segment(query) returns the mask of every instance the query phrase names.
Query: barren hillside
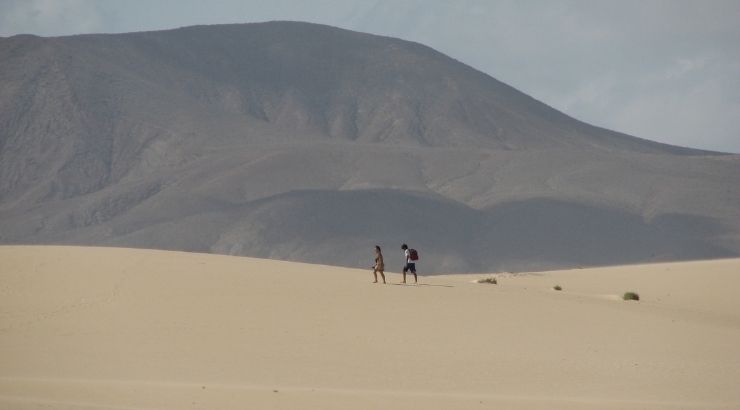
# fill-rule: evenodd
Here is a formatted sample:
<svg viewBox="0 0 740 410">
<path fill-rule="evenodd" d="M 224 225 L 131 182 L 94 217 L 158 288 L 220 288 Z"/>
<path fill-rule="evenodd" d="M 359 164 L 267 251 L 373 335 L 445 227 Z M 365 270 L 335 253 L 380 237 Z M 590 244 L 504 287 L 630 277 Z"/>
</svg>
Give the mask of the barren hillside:
<svg viewBox="0 0 740 410">
<path fill-rule="evenodd" d="M 190 27 L 169 31 L 48 38 L 21 36 L 0 39 L 0 243 L 57 243 L 102 244 L 225 253 L 365 267 L 375 243 L 394 249 L 403 241 L 421 249 L 426 272 L 546 268 L 740 255 L 740 157 L 669 146 L 590 126 L 567 116 L 470 67 L 417 43 L 306 23 L 271 23 Z"/>
</svg>

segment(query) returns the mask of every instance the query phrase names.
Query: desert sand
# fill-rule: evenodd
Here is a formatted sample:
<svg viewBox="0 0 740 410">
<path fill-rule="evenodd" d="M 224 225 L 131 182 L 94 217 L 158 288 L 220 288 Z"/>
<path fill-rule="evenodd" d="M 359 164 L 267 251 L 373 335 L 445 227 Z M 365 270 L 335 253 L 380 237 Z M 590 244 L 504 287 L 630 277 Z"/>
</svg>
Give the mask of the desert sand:
<svg viewBox="0 0 740 410">
<path fill-rule="evenodd" d="M 419 285 L 398 285 L 400 274 L 388 273 L 389 285 L 373 284 L 371 271 L 218 255 L 113 248 L 0 246 L 0 409 L 362 409 L 453 408 L 560 409 L 739 409 L 740 401 L 740 259 L 613 267 L 538 273 L 422 276 Z M 627 302 L 619 298 L 626 291 L 638 292 L 642 300 Z M 499 284 L 478 284 L 476 279 L 495 276 Z M 395 253 L 385 250 L 386 266 L 393 267 Z"/>
</svg>

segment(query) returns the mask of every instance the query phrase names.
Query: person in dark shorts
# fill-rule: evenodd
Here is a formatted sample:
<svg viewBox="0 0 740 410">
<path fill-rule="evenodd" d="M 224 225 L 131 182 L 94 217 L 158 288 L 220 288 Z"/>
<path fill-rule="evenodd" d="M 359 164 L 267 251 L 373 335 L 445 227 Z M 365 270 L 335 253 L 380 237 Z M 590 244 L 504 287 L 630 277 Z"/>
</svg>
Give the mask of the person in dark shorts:
<svg viewBox="0 0 740 410">
<path fill-rule="evenodd" d="M 412 260 L 410 251 L 407 244 L 402 244 L 401 248 L 404 252 L 405 264 L 403 268 L 403 281 L 402 283 L 406 284 L 406 275 L 409 271 L 414 274 L 415 283 L 418 283 L 415 262 Z"/>
</svg>

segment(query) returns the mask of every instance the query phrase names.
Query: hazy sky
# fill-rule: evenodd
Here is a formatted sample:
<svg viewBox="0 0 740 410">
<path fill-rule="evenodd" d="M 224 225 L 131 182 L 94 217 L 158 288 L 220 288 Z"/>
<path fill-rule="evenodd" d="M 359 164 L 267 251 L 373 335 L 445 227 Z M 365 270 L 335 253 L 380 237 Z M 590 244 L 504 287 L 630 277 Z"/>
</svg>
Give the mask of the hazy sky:
<svg viewBox="0 0 740 410">
<path fill-rule="evenodd" d="M 47 36 L 99 32 L 120 32 L 163 29 L 189 25 L 278 20 L 298 20 L 328 24 L 360 31 L 392 36 L 424 43 L 497 78 L 558 109 L 586 122 L 645 138 L 685 146 L 740 153 L 740 0 L 652 0 L 512 1 L 397 0 L 393 1 L 307 0 L 160 0 L 0 0 L 0 36 L 28 33 Z"/>
</svg>

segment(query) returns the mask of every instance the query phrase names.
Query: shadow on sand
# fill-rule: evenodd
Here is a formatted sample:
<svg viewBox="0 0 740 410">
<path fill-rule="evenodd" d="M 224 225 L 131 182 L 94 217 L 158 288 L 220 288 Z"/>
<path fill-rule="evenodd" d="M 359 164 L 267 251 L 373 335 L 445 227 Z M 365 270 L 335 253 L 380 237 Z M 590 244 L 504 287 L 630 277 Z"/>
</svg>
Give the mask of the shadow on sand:
<svg viewBox="0 0 740 410">
<path fill-rule="evenodd" d="M 439 287 L 455 288 L 451 285 L 436 284 L 418 283 L 388 283 L 395 286 L 407 286 L 411 287 L 418 286 Z"/>
</svg>

